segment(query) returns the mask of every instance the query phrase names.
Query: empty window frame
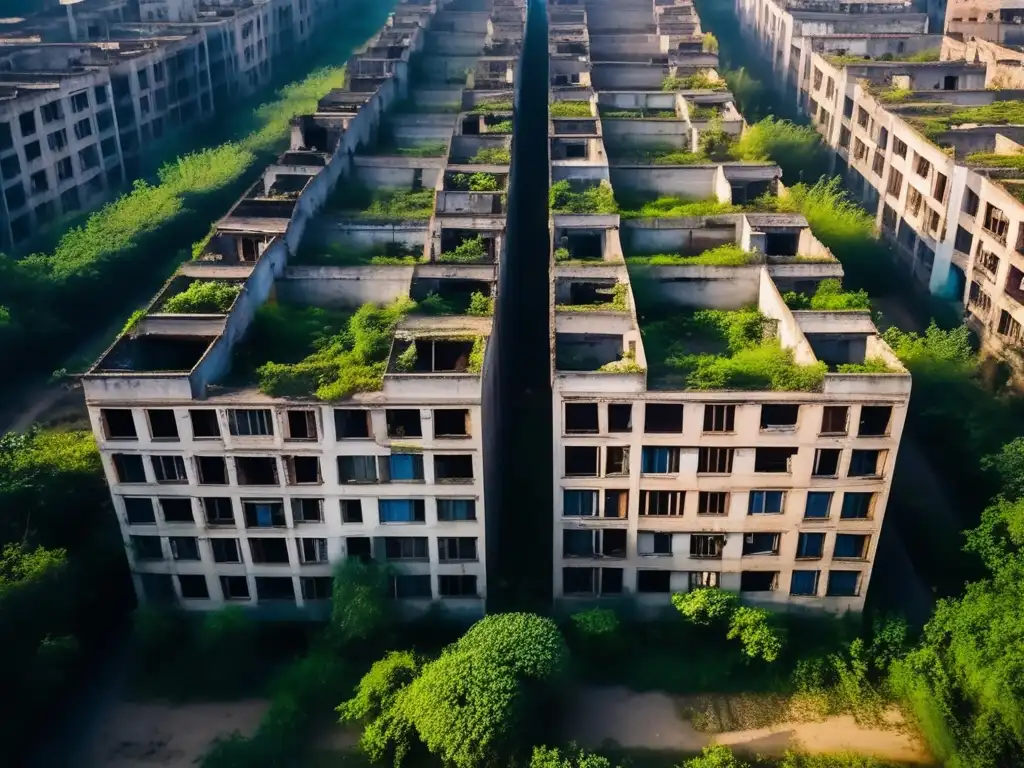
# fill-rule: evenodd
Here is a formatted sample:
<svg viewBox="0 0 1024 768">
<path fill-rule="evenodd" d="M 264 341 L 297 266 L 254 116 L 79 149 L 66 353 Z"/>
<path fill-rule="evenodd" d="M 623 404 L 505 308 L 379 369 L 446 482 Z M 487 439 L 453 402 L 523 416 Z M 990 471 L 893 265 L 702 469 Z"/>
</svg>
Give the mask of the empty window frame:
<svg viewBox="0 0 1024 768">
<path fill-rule="evenodd" d="M 231 499 L 227 497 L 204 497 L 202 501 L 204 516 L 207 525 L 212 527 L 219 526 L 234 526 L 235 524 L 233 505 Z"/>
<path fill-rule="evenodd" d="M 812 469 L 812 476 L 819 477 L 833 477 L 837 476 L 841 454 L 841 449 L 816 449 Z"/>
<path fill-rule="evenodd" d="M 317 538 L 303 537 L 297 539 L 297 546 L 300 562 L 304 564 L 321 564 L 329 562 L 328 558 L 327 541 L 325 538 Z"/>
<path fill-rule="evenodd" d="M 729 494 L 726 492 L 702 491 L 698 493 L 698 504 L 697 515 L 724 515 L 728 513 L 729 499 Z"/>
<path fill-rule="evenodd" d="M 748 510 L 748 514 L 780 514 L 784 512 L 785 498 L 785 492 L 780 490 L 754 490 L 749 492 Z"/>
<path fill-rule="evenodd" d="M 126 519 L 129 525 L 155 524 L 156 520 L 153 505 L 153 500 L 145 497 L 123 497 Z"/>
<path fill-rule="evenodd" d="M 660 491 L 640 490 L 639 516 L 678 516 L 684 513 L 685 491 Z"/>
<path fill-rule="evenodd" d="M 671 571 L 665 570 L 637 569 L 637 593 L 669 593 L 671 590 Z"/>
<path fill-rule="evenodd" d="M 776 532 L 753 532 L 744 534 L 742 555 L 747 556 L 772 555 L 778 555 L 781 535 Z"/>
<path fill-rule="evenodd" d="M 338 456 L 338 462 L 339 483 L 377 483 L 377 456 Z"/>
<path fill-rule="evenodd" d="M 137 434 L 132 409 L 101 409 L 100 416 L 105 438 L 109 440 L 137 440 Z"/>
<path fill-rule="evenodd" d="M 598 490 L 563 489 L 563 516 L 570 517 L 589 517 L 597 515 Z"/>
<path fill-rule="evenodd" d="M 334 414 L 336 439 L 369 439 L 372 435 L 370 416 L 370 411 L 362 409 L 335 409 Z"/>
<path fill-rule="evenodd" d="M 690 534 L 690 558 L 722 559 L 725 542 L 725 536 L 721 534 Z"/>
<path fill-rule="evenodd" d="M 820 434 L 827 435 L 843 435 L 847 434 L 848 428 L 848 422 L 849 406 L 825 406 L 823 409 L 822 421 Z"/>
<path fill-rule="evenodd" d="M 464 499 L 456 498 L 439 498 L 437 501 L 437 517 L 440 522 L 445 522 L 468 521 L 476 520 L 476 500 L 469 498 Z"/>
<path fill-rule="evenodd" d="M 342 499 L 340 502 L 340 510 L 342 523 L 346 523 L 359 524 L 363 523 L 363 516 L 361 499 Z"/>
<path fill-rule="evenodd" d="M 148 409 L 146 413 L 152 438 L 156 441 L 177 441 L 179 437 L 175 415 L 173 409 Z"/>
<path fill-rule="evenodd" d="M 306 601 L 323 600 L 327 600 L 332 597 L 333 585 L 333 578 L 329 576 L 319 576 L 317 577 L 300 577 L 300 585 L 302 597 Z"/>
<path fill-rule="evenodd" d="M 284 460 L 288 485 L 317 485 L 322 483 L 319 456 L 284 456 Z"/>
<path fill-rule="evenodd" d="M 735 431 L 735 416 L 736 406 L 732 404 L 707 404 L 704 408 L 704 420 L 703 431 L 706 433 L 731 433 Z"/>
<path fill-rule="evenodd" d="M 837 596 L 854 597 L 859 595 L 861 576 L 860 571 L 851 571 L 833 570 L 829 572 L 826 595 L 831 596 Z"/>
<path fill-rule="evenodd" d="M 235 457 L 236 471 L 239 485 L 258 486 L 274 486 L 279 485 L 279 478 L 276 458 L 271 456 L 250 457 Z"/>
<path fill-rule="evenodd" d="M 778 572 L 772 571 L 741 571 L 740 592 L 765 592 L 776 591 L 778 584 Z"/>
<path fill-rule="evenodd" d="M 562 572 L 562 592 L 567 595 L 581 595 L 592 596 L 600 594 L 599 581 L 599 571 L 603 569 L 580 567 L 563 567 Z"/>
<path fill-rule="evenodd" d="M 607 518 L 614 518 L 625 519 L 628 515 L 628 490 L 620 489 L 607 489 L 604 495 L 604 507 L 603 516 Z"/>
<path fill-rule="evenodd" d="M 698 473 L 705 474 L 730 474 L 732 471 L 734 455 L 734 448 L 698 448 Z"/>
<path fill-rule="evenodd" d="M 438 592 L 439 596 L 449 598 L 473 598 L 478 597 L 477 576 L 473 575 L 457 575 L 443 574 L 438 576 Z"/>
<path fill-rule="evenodd" d="M 653 403 L 647 402 L 645 408 L 644 432 L 650 434 L 681 433 L 683 429 L 683 412 L 684 406 L 680 404 L 660 403 Z"/>
<path fill-rule="evenodd" d="M 317 498 L 292 498 L 291 505 L 293 521 L 295 525 L 306 524 L 315 524 L 324 522 L 323 499 Z"/>
<path fill-rule="evenodd" d="M 772 448 L 759 448 L 755 449 L 754 471 L 758 473 L 772 473 L 783 474 L 792 472 L 792 459 L 798 452 L 798 448 L 774 447 Z"/>
<path fill-rule="evenodd" d="M 188 482 L 184 460 L 182 456 L 164 455 L 152 455 L 151 460 L 156 482 L 162 484 L 179 484 Z"/>
<path fill-rule="evenodd" d="M 874 437 L 888 435 L 892 412 L 892 406 L 862 406 L 861 408 L 858 432 L 858 437 Z"/>
<path fill-rule="evenodd" d="M 300 409 L 286 411 L 286 425 L 287 431 L 285 439 L 299 441 L 317 441 L 318 435 L 316 412 L 312 410 Z"/>
<path fill-rule="evenodd" d="M 218 538 L 209 539 L 214 561 L 218 563 L 238 563 L 242 562 L 238 539 L 234 538 Z"/>
<path fill-rule="evenodd" d="M 641 531 L 637 535 L 637 554 L 643 556 L 669 556 L 673 554 L 673 535 L 670 533 Z"/>
<path fill-rule="evenodd" d="M 613 403 L 608 405 L 608 431 L 613 433 L 632 432 L 632 413 L 633 405 L 630 403 Z"/>
<path fill-rule="evenodd" d="M 599 432 L 598 411 L 598 403 L 572 403 L 566 402 L 564 408 L 564 434 L 595 434 Z"/>
<path fill-rule="evenodd" d="M 605 475 L 611 476 L 620 475 L 628 475 L 630 470 L 629 463 L 629 447 L 623 446 L 608 446 L 605 450 Z"/>
<path fill-rule="evenodd" d="M 171 554 L 173 559 L 177 561 L 197 561 L 201 560 L 198 545 L 198 539 L 194 537 L 169 537 L 168 541 Z"/>
<path fill-rule="evenodd" d="M 268 409 L 228 409 L 227 414 L 230 434 L 237 436 L 270 436 L 274 435 L 272 412 Z"/>
<path fill-rule="evenodd" d="M 850 466 L 848 473 L 848 477 L 878 477 L 881 473 L 881 467 L 883 463 L 884 452 L 877 450 L 862 450 L 854 449 L 851 454 Z"/>
<path fill-rule="evenodd" d="M 193 515 L 191 499 L 187 497 L 178 497 L 176 498 L 163 498 L 159 499 L 159 503 L 163 517 L 165 522 L 174 524 L 181 523 L 194 524 L 195 520 Z"/>
<path fill-rule="evenodd" d="M 428 547 L 428 541 L 426 537 L 388 537 L 383 539 L 384 543 L 384 555 L 387 560 L 422 561 L 429 560 Z"/>
<path fill-rule="evenodd" d="M 680 449 L 676 447 L 643 446 L 641 456 L 641 473 L 646 474 L 678 474 L 680 465 Z"/>
<path fill-rule="evenodd" d="M 804 515 L 804 519 L 828 519 L 830 515 L 830 510 L 833 494 L 832 492 L 816 491 L 809 491 L 807 494 Z"/>
<path fill-rule="evenodd" d="M 825 534 L 820 532 L 801 532 L 798 536 L 796 555 L 796 559 L 819 559 L 823 556 L 824 546 Z"/>
<path fill-rule="evenodd" d="M 467 437 L 471 435 L 470 422 L 470 413 L 468 409 L 438 409 L 433 412 L 434 438 L 458 438 Z"/>
<path fill-rule="evenodd" d="M 250 593 L 248 579 L 246 576 L 220 576 L 220 583 L 223 596 L 225 600 L 250 600 Z"/>
<path fill-rule="evenodd" d="M 388 438 L 422 438 L 422 429 L 419 409 L 386 409 L 385 414 L 387 432 Z"/>
<path fill-rule="evenodd" d="M 472 482 L 474 478 L 473 463 L 473 454 L 435 454 L 434 459 L 434 466 L 435 482 L 442 483 L 465 483 Z"/>
<path fill-rule="evenodd" d="M 691 590 L 702 588 L 717 588 L 719 584 L 720 573 L 709 571 L 692 571 L 687 573 L 688 588 Z"/>
<path fill-rule="evenodd" d="M 344 539 L 345 545 L 346 556 L 368 562 L 372 559 L 371 542 L 370 537 L 360 536 L 349 536 Z"/>
<path fill-rule="evenodd" d="M 599 531 L 581 529 L 573 530 L 562 531 L 562 553 L 564 557 L 595 557 L 599 544 L 597 535 Z"/>
<path fill-rule="evenodd" d="M 565 466 L 564 471 L 565 477 L 598 477 L 598 461 L 599 449 L 595 446 L 565 446 L 564 451 Z"/>
<path fill-rule="evenodd" d="M 790 594 L 796 596 L 816 596 L 818 592 L 820 576 L 820 571 L 816 570 L 793 570 L 791 577 L 791 583 Z"/>
<path fill-rule="evenodd" d="M 799 413 L 799 405 L 792 404 L 761 405 L 761 412 L 760 429 L 767 431 L 786 431 L 795 429 Z"/>
<path fill-rule="evenodd" d="M 114 467 L 118 483 L 143 483 L 147 482 L 142 456 L 134 454 L 122 454 L 116 453 L 111 455 L 111 459 Z"/>
<path fill-rule="evenodd" d="M 178 575 L 179 587 L 182 599 L 209 599 L 209 592 L 205 575 L 183 575 Z"/>
<path fill-rule="evenodd" d="M 275 564 L 282 565 L 290 562 L 287 540 L 282 537 L 272 538 L 252 538 L 248 540 L 253 564 Z"/>
<path fill-rule="evenodd" d="M 391 523 L 425 523 L 425 504 L 423 499 L 379 499 L 378 504 L 378 511 L 380 523 L 384 524 Z"/>
<path fill-rule="evenodd" d="M 473 537 L 438 537 L 439 562 L 469 562 L 478 560 L 477 549 L 477 539 Z"/>
<path fill-rule="evenodd" d="M 259 528 L 286 527 L 287 523 L 283 503 L 279 500 L 243 500 L 242 504 L 245 528 Z"/>
<path fill-rule="evenodd" d="M 833 552 L 833 559 L 866 559 L 869 551 L 869 536 L 862 534 L 845 534 L 841 533 L 836 535 Z"/>
<path fill-rule="evenodd" d="M 220 456 L 198 456 L 195 458 L 199 483 L 206 485 L 228 485 L 228 476 L 226 462 L 225 458 Z"/>
<path fill-rule="evenodd" d="M 256 576 L 255 581 L 257 599 L 261 601 L 295 601 L 294 583 L 292 577 L 262 577 Z"/>
<path fill-rule="evenodd" d="M 144 561 L 163 560 L 163 553 L 160 536 L 149 536 L 131 535 L 130 540 L 133 553 L 136 560 Z"/>
<path fill-rule="evenodd" d="M 202 439 L 219 438 L 221 435 L 216 409 L 189 409 L 189 415 L 194 439 Z"/>
<path fill-rule="evenodd" d="M 391 577 L 391 596 L 396 599 L 430 599 L 433 595 L 430 575 L 416 575 L 396 574 Z"/>
</svg>

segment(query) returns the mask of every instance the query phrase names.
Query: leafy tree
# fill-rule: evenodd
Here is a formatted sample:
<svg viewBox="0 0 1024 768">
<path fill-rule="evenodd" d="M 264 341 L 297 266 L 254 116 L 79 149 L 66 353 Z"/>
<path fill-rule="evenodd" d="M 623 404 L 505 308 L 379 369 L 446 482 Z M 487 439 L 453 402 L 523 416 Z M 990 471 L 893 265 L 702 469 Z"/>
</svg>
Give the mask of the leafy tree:
<svg viewBox="0 0 1024 768">
<path fill-rule="evenodd" d="M 998 453 L 984 457 L 981 463 L 982 468 L 993 472 L 998 478 L 1000 491 L 1005 498 L 1012 500 L 1024 498 L 1024 437 L 1018 437 L 1003 446 Z"/>
<path fill-rule="evenodd" d="M 773 662 L 778 658 L 784 643 L 782 631 L 772 625 L 770 613 L 765 609 L 743 606 L 736 608 L 729 620 L 728 639 L 738 639 L 742 645 L 743 653 L 751 658 L 758 658 L 768 662 Z"/>
<path fill-rule="evenodd" d="M 335 570 L 330 623 L 330 631 L 334 639 L 342 645 L 369 640 L 378 635 L 390 625 L 392 619 L 391 602 L 388 597 L 389 572 L 376 563 L 363 561 L 356 558 L 346 558 Z"/>
<path fill-rule="evenodd" d="M 616 651 L 620 643 L 621 623 L 616 613 L 610 609 L 593 608 L 589 610 L 576 613 L 570 617 L 570 625 L 572 637 L 576 640 L 584 651 L 591 654 L 599 659 Z"/>
<path fill-rule="evenodd" d="M 398 695 L 419 675 L 420 663 L 411 652 L 392 652 L 373 665 L 358 685 L 354 697 L 338 706 L 337 711 L 342 722 L 359 723 L 365 725 L 360 740 L 360 746 L 375 763 L 389 758 L 394 765 L 400 765 L 412 747 L 415 737 L 411 724 L 396 706 Z"/>
<path fill-rule="evenodd" d="M 728 621 L 739 602 L 738 594 L 714 588 L 698 588 L 685 593 L 673 594 L 671 600 L 673 605 L 690 623 L 705 626 Z"/>
<path fill-rule="evenodd" d="M 548 747 L 535 747 L 530 763 L 529 768 L 614 768 L 611 762 L 603 756 L 587 753 L 582 750 L 572 748 L 564 750 Z"/>
<path fill-rule="evenodd" d="M 730 748 L 724 745 L 716 744 L 705 747 L 699 756 L 688 760 L 683 763 L 681 768 L 750 768 L 749 763 L 741 760 L 735 756 Z"/>
</svg>

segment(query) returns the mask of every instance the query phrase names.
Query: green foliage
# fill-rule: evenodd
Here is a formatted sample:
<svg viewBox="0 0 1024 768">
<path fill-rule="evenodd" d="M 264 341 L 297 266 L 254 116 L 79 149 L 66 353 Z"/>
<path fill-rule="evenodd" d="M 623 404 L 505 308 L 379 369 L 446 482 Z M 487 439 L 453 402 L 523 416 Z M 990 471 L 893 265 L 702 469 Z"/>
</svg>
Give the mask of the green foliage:
<svg viewBox="0 0 1024 768">
<path fill-rule="evenodd" d="M 227 312 L 240 292 L 240 286 L 221 281 L 213 281 L 195 280 L 185 290 L 167 299 L 159 311 L 165 313 L 223 314 Z"/>
<path fill-rule="evenodd" d="M 819 135 L 812 126 L 795 124 L 790 121 L 777 119 L 772 115 L 746 128 L 733 149 L 735 157 L 747 161 L 772 161 L 785 168 L 799 168 L 812 172 L 817 169 L 824 169 L 825 155 Z"/>
<path fill-rule="evenodd" d="M 720 117 L 716 115 L 709 122 L 706 128 L 700 132 L 699 143 L 700 153 L 716 162 L 723 162 L 732 159 L 736 137 L 726 132 L 723 127 L 723 123 Z"/>
<path fill-rule="evenodd" d="M 740 210 L 740 206 L 722 202 L 714 198 L 705 200 L 689 200 L 672 196 L 662 196 L 652 200 L 642 203 L 636 208 L 626 206 L 621 212 L 622 218 L 674 218 L 706 216 L 735 212 Z"/>
<path fill-rule="evenodd" d="M 423 261 L 424 246 L 406 246 L 392 243 L 368 248 L 333 243 L 326 245 L 308 245 L 304 243 L 290 263 L 317 266 L 358 266 L 367 265 L 390 266 L 411 266 Z"/>
<path fill-rule="evenodd" d="M 447 315 L 456 314 L 454 304 L 450 301 L 445 299 L 435 292 L 431 292 L 424 298 L 417 303 L 417 311 L 429 315 Z"/>
<path fill-rule="evenodd" d="M 882 374 L 887 373 L 897 373 L 902 372 L 897 369 L 889 365 L 887 361 L 880 357 L 868 357 L 861 363 L 843 363 L 836 366 L 836 371 L 840 373 Z"/>
<path fill-rule="evenodd" d="M 871 756 L 852 753 L 818 754 L 810 754 L 787 751 L 776 768 L 897 768 L 895 764 L 884 762 Z"/>
<path fill-rule="evenodd" d="M 549 107 L 549 115 L 553 118 L 558 118 L 591 117 L 592 115 L 590 102 L 581 100 L 559 100 L 551 103 Z"/>
<path fill-rule="evenodd" d="M 555 249 L 554 254 L 554 258 L 556 262 L 570 261 L 571 255 L 568 249 L 564 247 L 560 247 Z"/>
<path fill-rule="evenodd" d="M 738 639 L 746 656 L 772 663 L 777 660 L 782 649 L 784 641 L 782 634 L 771 622 L 771 614 L 765 609 L 742 606 L 735 609 L 730 619 L 727 639 Z"/>
<path fill-rule="evenodd" d="M 479 114 L 497 112 L 509 112 L 513 110 L 513 104 L 512 100 L 494 99 L 481 102 L 473 107 L 470 113 L 475 113 Z"/>
<path fill-rule="evenodd" d="M 378 390 L 381 386 L 395 325 L 415 306 L 411 300 L 404 298 L 384 307 L 364 303 L 350 318 L 336 312 L 313 307 L 296 307 L 269 304 L 260 308 L 250 329 L 242 357 L 250 355 L 272 360 L 254 367 L 261 391 L 272 396 L 311 397 L 326 401 L 338 400 L 357 392 Z"/>
<path fill-rule="evenodd" d="M 589 753 L 573 748 L 563 750 L 547 747 L 535 747 L 530 761 L 529 768 L 614 768 L 608 759 L 599 755 Z"/>
<path fill-rule="evenodd" d="M 719 49 L 719 44 L 715 35 L 709 32 L 705 32 L 702 39 L 702 51 L 706 53 L 718 53 Z"/>
<path fill-rule="evenodd" d="M 379 189 L 371 191 L 354 183 L 340 183 L 330 204 L 334 207 L 355 218 L 380 221 L 385 220 L 421 220 L 428 219 L 433 215 L 434 203 L 434 189 L 424 189 L 415 191 L 402 189 Z"/>
<path fill-rule="evenodd" d="M 607 363 L 598 368 L 598 372 L 607 373 L 645 373 L 646 369 L 639 365 L 636 361 L 635 354 L 627 350 L 623 352 L 619 360 Z"/>
<path fill-rule="evenodd" d="M 347 558 L 334 570 L 331 613 L 329 631 L 333 640 L 343 646 L 371 640 L 382 633 L 392 622 L 391 603 L 389 596 L 389 573 L 375 561 L 368 563 L 356 558 Z"/>
<path fill-rule="evenodd" d="M 700 755 L 685 761 L 680 768 L 750 768 L 749 763 L 741 760 L 734 755 L 729 747 L 717 743 L 703 748 Z"/>
<path fill-rule="evenodd" d="M 1012 154 L 1001 154 L 986 152 L 974 152 L 966 155 L 966 163 L 987 168 L 1010 168 L 1020 170 L 1024 170 L 1024 153 L 1020 152 L 1016 152 Z"/>
<path fill-rule="evenodd" d="M 983 457 L 981 465 L 984 470 L 995 473 L 1002 496 L 1011 501 L 1016 501 L 1024 497 L 1024 437 L 1018 437 L 1001 447 L 998 453 Z M 989 563 L 990 569 L 994 565 Z"/>
<path fill-rule="evenodd" d="M 911 89 L 906 89 L 891 87 L 874 92 L 875 98 L 884 103 L 900 103 L 909 99 L 913 92 Z"/>
<path fill-rule="evenodd" d="M 489 316 L 493 315 L 494 307 L 494 299 L 490 296 L 486 295 L 481 292 L 473 292 L 470 297 L 470 302 L 467 310 L 467 314 L 475 316 Z"/>
<path fill-rule="evenodd" d="M 474 164 L 503 165 L 509 165 L 511 161 L 511 149 L 504 147 L 498 148 L 481 148 L 469 159 L 469 163 Z"/>
<path fill-rule="evenodd" d="M 719 91 L 728 89 L 725 82 L 715 77 L 711 70 L 701 70 L 693 74 L 685 77 L 667 76 L 662 80 L 661 87 L 663 91 L 696 90 L 706 90 Z"/>
<path fill-rule="evenodd" d="M 739 604 L 738 594 L 713 588 L 697 588 L 685 593 L 672 594 L 671 601 L 674 607 L 692 624 L 704 626 L 727 623 Z"/>
<path fill-rule="evenodd" d="M 655 109 L 646 107 L 632 108 L 621 108 L 599 105 L 599 113 L 602 119 L 678 119 L 678 116 L 674 109 Z"/>
<path fill-rule="evenodd" d="M 468 362 L 467 371 L 471 373 L 478 374 L 482 372 L 486 349 L 486 341 L 485 337 L 479 336 L 474 338 L 473 343 Z"/>
<path fill-rule="evenodd" d="M 791 309 L 798 310 L 831 311 L 858 310 L 865 310 L 870 309 L 870 302 L 867 292 L 863 290 L 848 292 L 843 290 L 841 279 L 833 278 L 828 278 L 820 281 L 813 296 L 809 297 L 805 294 L 790 292 L 785 293 L 783 297 L 785 302 Z"/>
<path fill-rule="evenodd" d="M 695 256 L 687 256 L 679 254 L 658 254 L 642 256 L 632 256 L 627 259 L 630 264 L 647 265 L 696 265 L 719 266 L 738 266 L 753 263 L 757 258 L 757 254 L 743 250 L 740 246 L 734 243 L 728 243 L 705 251 Z"/>
<path fill-rule="evenodd" d="M 134 311 L 128 318 L 119 335 L 128 335 L 133 333 L 146 316 L 146 310 L 141 308 Z"/>
<path fill-rule="evenodd" d="M 935 47 L 909 54 L 893 56 L 892 60 L 911 62 L 936 62 L 940 60 L 941 48 Z M 885 61 L 885 54 L 880 59 Z"/>
<path fill-rule="evenodd" d="M 567 179 L 552 184 L 549 193 L 549 201 L 551 213 L 594 214 L 615 214 L 618 209 L 610 184 L 603 179 L 599 184 L 577 191 Z"/>
<path fill-rule="evenodd" d="M 410 652 L 389 652 L 383 659 L 374 663 L 358 684 L 354 697 L 336 707 L 342 723 L 362 724 L 364 728 L 360 741 L 360 747 L 373 762 L 380 762 L 388 759 L 393 765 L 400 765 L 410 749 L 414 735 L 411 725 L 396 709 L 399 695 L 420 673 L 422 663 Z"/>
<path fill-rule="evenodd" d="M 453 189 L 462 191 L 493 192 L 499 190 L 499 186 L 498 177 L 493 174 L 481 172 L 471 174 L 461 173 L 454 173 L 450 178 L 450 183 Z"/>
<path fill-rule="evenodd" d="M 443 252 L 437 256 L 437 261 L 449 263 L 477 263 L 488 259 L 486 244 L 482 235 L 464 240 L 452 250 Z"/>
<path fill-rule="evenodd" d="M 607 297 L 606 301 L 587 304 L 565 305 L 560 304 L 555 306 L 557 311 L 572 312 L 615 311 L 628 311 L 628 301 L 629 289 L 626 283 L 617 283 L 609 289 L 600 289 L 597 293 Z"/>
<path fill-rule="evenodd" d="M 486 125 L 486 133 L 491 134 L 511 134 L 513 130 L 513 123 L 511 119 L 508 119 Z"/>
<path fill-rule="evenodd" d="M 447 152 L 448 148 L 445 143 L 425 143 L 409 147 L 400 147 L 389 150 L 389 154 L 393 154 L 408 157 L 439 157 L 444 156 Z"/>
<path fill-rule="evenodd" d="M 398 371 L 408 373 L 414 371 L 416 367 L 418 356 L 416 343 L 412 342 L 396 357 L 396 367 Z"/>
</svg>

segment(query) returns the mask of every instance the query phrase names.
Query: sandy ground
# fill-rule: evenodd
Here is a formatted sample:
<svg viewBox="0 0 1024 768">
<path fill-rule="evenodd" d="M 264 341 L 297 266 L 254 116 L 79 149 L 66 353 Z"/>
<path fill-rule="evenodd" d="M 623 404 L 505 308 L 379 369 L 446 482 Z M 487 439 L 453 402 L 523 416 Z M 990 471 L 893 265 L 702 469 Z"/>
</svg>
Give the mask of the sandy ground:
<svg viewBox="0 0 1024 768">
<path fill-rule="evenodd" d="M 244 700 L 230 703 L 206 703 L 177 706 L 149 703 L 120 702 L 115 705 L 86 751 L 89 768 L 152 768 L 159 765 L 168 768 L 192 768 L 217 738 L 227 736 L 236 730 L 247 735 L 255 731 L 269 704 L 263 700 Z"/>
<path fill-rule="evenodd" d="M 851 717 L 835 717 L 819 722 L 782 723 L 766 728 L 710 734 L 699 732 L 678 714 L 681 701 L 662 693 L 637 693 L 620 687 L 586 687 L 577 692 L 564 725 L 565 738 L 585 748 L 596 748 L 611 741 L 625 747 L 694 752 L 713 742 L 723 743 L 752 754 L 779 756 L 788 749 L 798 748 L 813 753 L 851 751 L 910 765 L 932 766 L 934 761 L 921 741 L 906 729 L 875 729 L 858 726 Z"/>
</svg>

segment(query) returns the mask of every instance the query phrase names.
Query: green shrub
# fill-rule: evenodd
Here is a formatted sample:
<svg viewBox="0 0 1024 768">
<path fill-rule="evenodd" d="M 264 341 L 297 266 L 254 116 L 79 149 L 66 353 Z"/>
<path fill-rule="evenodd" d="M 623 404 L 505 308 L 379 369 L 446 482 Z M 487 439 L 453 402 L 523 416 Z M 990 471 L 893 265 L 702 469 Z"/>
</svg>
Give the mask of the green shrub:
<svg viewBox="0 0 1024 768">
<path fill-rule="evenodd" d="M 473 339 L 473 346 L 470 353 L 467 370 L 471 373 L 478 374 L 482 372 L 486 349 L 486 338 L 479 336 Z"/>
<path fill-rule="evenodd" d="M 556 262 L 568 261 L 572 257 L 568 249 L 564 247 L 560 247 L 555 249 L 554 254 L 554 258 Z"/>
<path fill-rule="evenodd" d="M 891 366 L 882 357 L 870 357 L 865 359 L 863 363 L 847 363 L 839 364 L 836 368 L 837 372 L 842 373 L 859 373 L 868 374 L 899 373 L 898 369 Z"/>
<path fill-rule="evenodd" d="M 494 299 L 491 297 L 480 292 L 473 292 L 470 297 L 470 302 L 467 310 L 467 314 L 475 316 L 489 316 L 493 315 L 494 307 Z"/>
<path fill-rule="evenodd" d="M 826 154 L 819 135 L 812 126 L 795 124 L 790 121 L 777 119 L 772 115 L 746 128 L 732 150 L 737 158 L 746 161 L 773 161 L 785 169 L 799 169 L 809 177 L 820 171 L 824 174 Z"/>
<path fill-rule="evenodd" d="M 400 693 L 421 673 L 421 662 L 410 652 L 390 652 L 382 659 L 374 663 L 358 685 L 354 696 L 337 707 L 341 722 L 359 724 L 364 728 L 358 745 L 373 762 L 389 761 L 395 765 L 400 765 L 410 750 L 415 736 L 410 723 L 395 710 Z"/>
<path fill-rule="evenodd" d="M 499 148 L 482 148 L 475 153 L 469 160 L 469 164 L 509 165 L 511 161 L 511 151 L 509 148 L 501 147 Z"/>
<path fill-rule="evenodd" d="M 354 266 L 371 265 L 394 266 L 411 266 L 423 260 L 423 246 L 407 246 L 391 243 L 384 246 L 377 246 L 368 248 L 335 243 L 324 245 L 308 245 L 304 243 L 290 264 L 329 266 Z"/>
<path fill-rule="evenodd" d="M 513 110 L 513 103 L 511 100 L 499 99 L 492 99 L 481 102 L 473 107 L 471 113 L 477 113 L 508 112 Z"/>
<path fill-rule="evenodd" d="M 487 260 L 488 256 L 484 237 L 479 235 L 465 240 L 452 250 L 443 252 L 436 257 L 439 262 L 452 263 L 474 263 Z"/>
<path fill-rule="evenodd" d="M 529 768 L 614 768 L 607 758 L 594 754 L 587 753 L 582 750 L 570 748 L 563 751 L 556 748 L 542 747 L 535 747 L 530 761 Z"/>
<path fill-rule="evenodd" d="M 749 657 L 769 662 L 777 661 L 785 641 L 780 630 L 772 625 L 771 614 L 765 609 L 742 606 L 735 609 L 730 619 L 727 639 L 739 639 L 743 653 Z"/>
<path fill-rule="evenodd" d="M 719 44 L 715 35 L 709 32 L 705 32 L 702 39 L 702 51 L 706 53 L 719 53 Z"/>
<path fill-rule="evenodd" d="M 687 256 L 679 254 L 658 254 L 643 256 L 631 256 L 628 260 L 631 264 L 652 265 L 696 265 L 719 266 L 738 266 L 753 263 L 757 258 L 757 254 L 743 250 L 738 244 L 728 243 L 705 251 L 695 256 Z"/>
<path fill-rule="evenodd" d="M 357 218 L 375 220 L 419 220 L 428 219 L 433 215 L 434 205 L 434 189 L 425 189 L 416 191 L 393 189 L 382 189 L 370 193 L 370 201 L 364 208 L 353 212 Z"/>
<path fill-rule="evenodd" d="M 396 357 L 396 366 L 397 370 L 407 373 L 411 372 L 415 370 L 418 358 L 417 345 L 413 342 L 408 344 L 405 350 Z"/>
<path fill-rule="evenodd" d="M 870 309 L 870 302 L 867 292 L 862 290 L 848 292 L 843 290 L 841 279 L 833 278 L 828 278 L 820 281 L 812 298 L 793 292 L 786 292 L 783 297 L 785 302 L 791 309 L 798 310 L 833 311 L 856 310 L 865 310 Z"/>
<path fill-rule="evenodd" d="M 603 179 L 599 184 L 585 188 L 581 191 L 575 191 L 571 183 L 567 179 L 552 184 L 549 193 L 549 201 L 551 213 L 594 214 L 615 214 L 618 209 L 610 184 Z"/>
<path fill-rule="evenodd" d="M 739 602 L 738 596 L 732 592 L 711 588 L 697 588 L 685 593 L 677 593 L 672 595 L 671 600 L 672 604 L 683 616 L 686 620 L 693 624 L 704 626 L 720 623 L 727 623 L 735 610 Z"/>
<path fill-rule="evenodd" d="M 551 118 L 567 118 L 582 117 L 584 118 L 592 116 L 590 101 L 574 100 L 559 100 L 551 103 L 549 107 L 549 113 Z"/>
<path fill-rule="evenodd" d="M 636 208 L 625 207 L 621 212 L 622 218 L 675 218 L 705 216 L 736 212 L 740 210 L 740 206 L 722 202 L 716 199 L 698 200 L 689 200 L 672 196 L 662 196 L 655 199 L 641 204 Z"/>
<path fill-rule="evenodd" d="M 513 123 L 511 119 L 505 120 L 486 125 L 486 133 L 491 134 L 511 134 L 513 130 Z"/>
<path fill-rule="evenodd" d="M 680 768 L 750 768 L 750 764 L 737 758 L 732 752 L 730 748 L 724 745 L 715 744 L 703 748 L 700 756 L 685 761 Z"/>
<path fill-rule="evenodd" d="M 159 311 L 165 313 L 222 314 L 227 312 L 240 292 L 240 286 L 231 284 L 221 281 L 208 281 L 198 280 L 193 282 L 183 291 L 167 299 Z"/>
<path fill-rule="evenodd" d="M 726 90 L 727 86 L 723 81 L 716 79 L 710 70 L 701 70 L 696 73 L 685 77 L 667 76 L 662 80 L 661 87 L 663 91 L 696 90 L 711 90 L 715 91 Z"/>
<path fill-rule="evenodd" d="M 390 153 L 401 156 L 410 157 L 439 157 L 444 156 L 447 152 L 448 148 L 445 143 L 425 143 L 409 147 L 404 147 L 394 148 Z"/>
</svg>

